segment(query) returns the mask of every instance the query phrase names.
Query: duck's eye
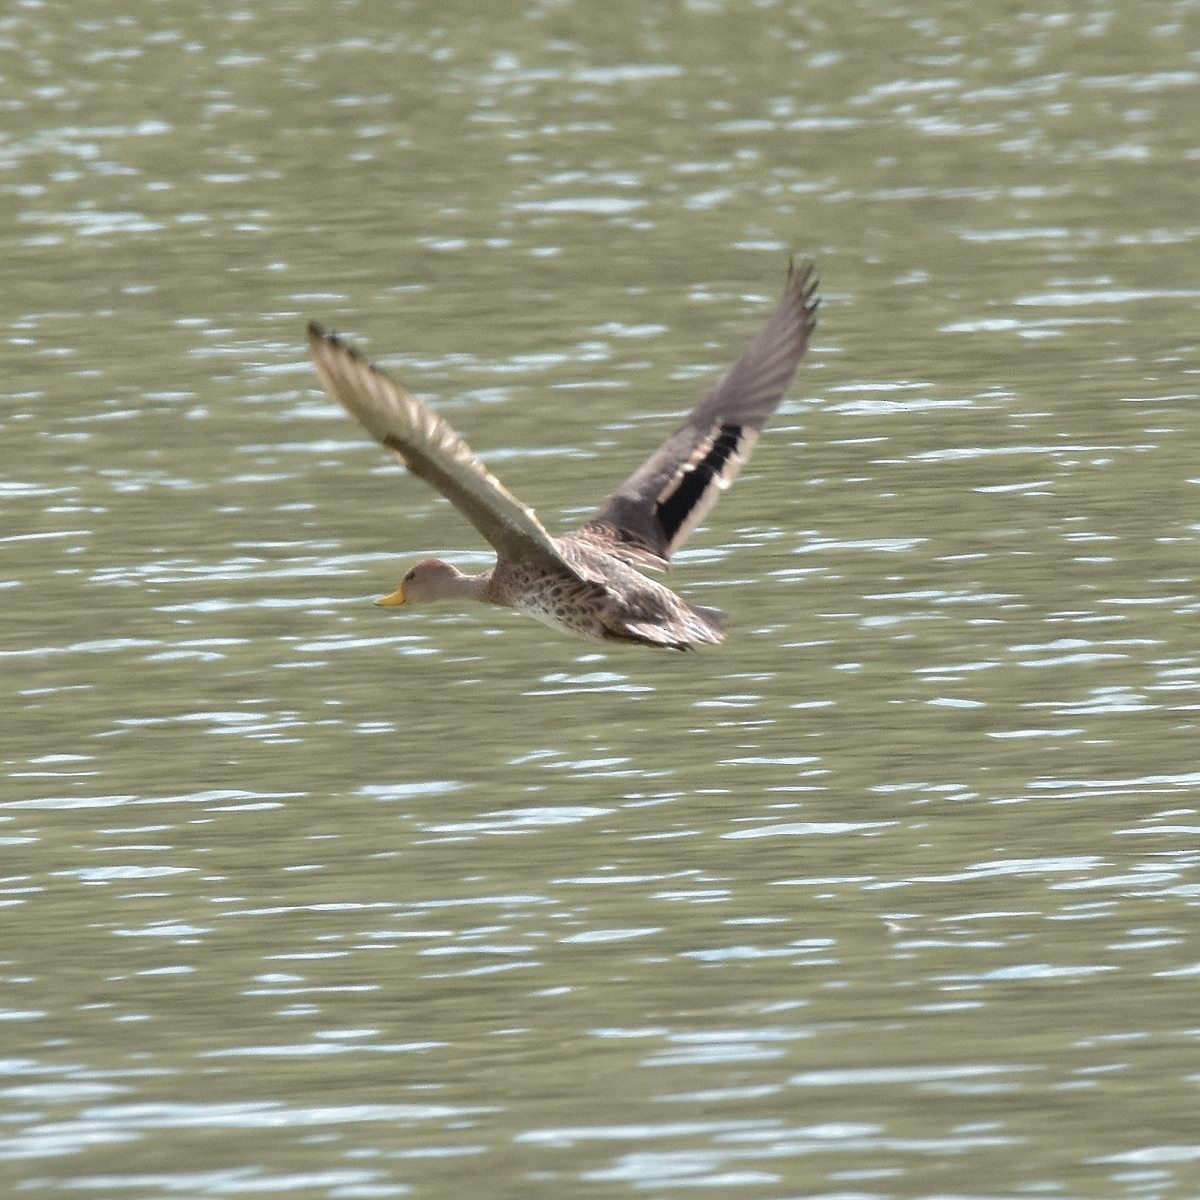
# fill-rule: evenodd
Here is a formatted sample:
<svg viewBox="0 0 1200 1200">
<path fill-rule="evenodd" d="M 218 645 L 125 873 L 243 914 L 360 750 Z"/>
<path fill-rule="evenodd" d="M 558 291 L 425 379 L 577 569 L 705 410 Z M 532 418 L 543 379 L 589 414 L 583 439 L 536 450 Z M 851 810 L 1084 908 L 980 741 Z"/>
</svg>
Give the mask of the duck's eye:
<svg viewBox="0 0 1200 1200">
<path fill-rule="evenodd" d="M 415 575 L 415 569 L 409 571 L 404 577 L 403 582 L 411 582 Z"/>
</svg>

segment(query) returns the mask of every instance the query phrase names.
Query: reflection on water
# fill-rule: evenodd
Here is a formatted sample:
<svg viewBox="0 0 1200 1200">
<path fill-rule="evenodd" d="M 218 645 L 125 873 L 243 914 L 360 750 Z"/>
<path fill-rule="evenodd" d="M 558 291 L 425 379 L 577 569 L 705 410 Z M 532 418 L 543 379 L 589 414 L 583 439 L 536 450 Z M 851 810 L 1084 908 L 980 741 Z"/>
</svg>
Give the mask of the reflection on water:
<svg viewBox="0 0 1200 1200">
<path fill-rule="evenodd" d="M 0 21 L 0 36 L 20 50 L 7 93 L 5 467 L 0 485 L 3 879 L 0 1178 L 19 1194 L 374 1197 L 461 1192 L 586 1194 L 1191 1196 L 1200 1147 L 1194 1132 L 1197 837 L 1196 485 L 1195 63 L 1185 0 L 1076 11 L 726 5 L 401 9 L 367 0 L 304 18 L 273 2 L 235 12 L 166 2 L 143 12 L 22 7 Z M 368 603 L 423 553 L 478 569 L 488 555 L 446 503 L 387 463 L 320 393 L 302 352 L 303 321 L 316 317 L 362 339 L 449 418 L 553 528 L 577 523 L 644 455 L 761 325 L 792 249 L 818 257 L 826 302 L 809 364 L 752 464 L 673 572 L 684 594 L 732 613 L 728 647 L 683 658 L 583 645 L 506 612 L 385 614 Z"/>
</svg>

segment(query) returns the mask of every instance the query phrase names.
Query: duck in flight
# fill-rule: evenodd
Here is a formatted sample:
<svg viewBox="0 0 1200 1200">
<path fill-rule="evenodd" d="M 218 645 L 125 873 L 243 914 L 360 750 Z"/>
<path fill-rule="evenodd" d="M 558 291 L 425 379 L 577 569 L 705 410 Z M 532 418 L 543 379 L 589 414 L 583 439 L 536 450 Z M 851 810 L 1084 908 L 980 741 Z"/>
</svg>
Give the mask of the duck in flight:
<svg viewBox="0 0 1200 1200">
<path fill-rule="evenodd" d="M 682 650 L 724 640 L 722 611 L 689 603 L 644 571 L 661 570 L 731 484 L 792 381 L 814 327 L 818 302 L 811 263 L 790 266 L 783 300 L 759 336 L 674 433 L 578 528 L 557 538 L 487 470 L 459 435 L 427 406 L 335 336 L 310 323 L 308 333 L 313 363 L 325 389 L 405 466 L 448 498 L 497 552 L 496 565 L 472 576 L 439 559 L 422 560 L 406 573 L 398 589 L 376 603 L 389 606 L 470 600 L 517 609 L 551 625 L 592 638 Z"/>
</svg>

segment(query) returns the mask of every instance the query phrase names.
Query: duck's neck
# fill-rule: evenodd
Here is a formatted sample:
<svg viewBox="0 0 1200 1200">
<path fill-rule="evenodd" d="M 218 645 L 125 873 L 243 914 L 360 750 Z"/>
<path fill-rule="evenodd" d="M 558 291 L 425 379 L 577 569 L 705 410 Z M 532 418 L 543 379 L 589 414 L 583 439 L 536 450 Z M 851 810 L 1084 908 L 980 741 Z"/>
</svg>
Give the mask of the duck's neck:
<svg viewBox="0 0 1200 1200">
<path fill-rule="evenodd" d="M 473 575 L 458 572 L 449 580 L 448 598 L 471 600 L 482 603 L 490 602 L 489 588 L 493 571 L 489 570 Z"/>
</svg>

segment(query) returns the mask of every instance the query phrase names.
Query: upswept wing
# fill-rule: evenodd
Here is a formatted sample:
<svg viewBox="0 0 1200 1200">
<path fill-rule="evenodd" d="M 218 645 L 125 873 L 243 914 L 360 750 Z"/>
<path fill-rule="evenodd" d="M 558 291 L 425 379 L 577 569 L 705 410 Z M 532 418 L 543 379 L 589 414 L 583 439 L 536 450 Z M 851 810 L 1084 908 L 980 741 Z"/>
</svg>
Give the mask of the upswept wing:
<svg viewBox="0 0 1200 1200">
<path fill-rule="evenodd" d="M 815 323 L 818 304 L 812 263 L 791 264 L 783 301 L 759 336 L 684 422 L 603 504 L 597 513 L 577 533 L 592 542 L 607 542 L 606 548 L 637 566 L 664 566 L 737 476 L 767 421 L 781 401 L 806 350 Z"/>
<path fill-rule="evenodd" d="M 325 388 L 408 469 L 438 490 L 460 511 L 505 560 L 553 565 L 574 572 L 531 508 L 524 506 L 492 475 L 448 423 L 341 340 L 310 323 L 308 333 L 313 363 Z"/>
</svg>

